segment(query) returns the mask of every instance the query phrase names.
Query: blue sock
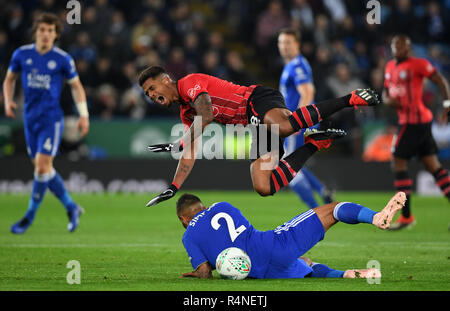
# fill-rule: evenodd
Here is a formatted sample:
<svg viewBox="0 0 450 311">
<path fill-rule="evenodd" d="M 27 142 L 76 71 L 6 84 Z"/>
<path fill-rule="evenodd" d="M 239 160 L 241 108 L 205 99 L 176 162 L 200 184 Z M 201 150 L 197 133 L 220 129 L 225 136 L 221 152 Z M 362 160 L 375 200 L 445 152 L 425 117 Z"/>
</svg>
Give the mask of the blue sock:
<svg viewBox="0 0 450 311">
<path fill-rule="evenodd" d="M 40 175 L 36 173 L 34 175 L 34 180 L 31 193 L 28 209 L 25 216 L 28 220 L 33 221 L 34 218 L 37 211 L 38 210 L 43 199 L 46 191 L 48 187 L 48 181 L 51 175 L 47 174 Z"/>
<path fill-rule="evenodd" d="M 64 185 L 63 179 L 61 177 L 56 171 L 53 171 L 52 176 L 53 174 L 52 178 L 48 181 L 48 187 L 52 192 L 61 202 L 64 206 L 68 212 L 73 210 L 76 206 L 76 205 L 72 200 Z"/>
<path fill-rule="evenodd" d="M 303 169 L 302 169 L 295 177 L 291 182 L 289 185 L 292 190 L 307 204 L 309 208 L 314 208 L 318 206 L 318 204 L 314 196 L 311 186 L 308 181 L 302 173 Z"/>
<path fill-rule="evenodd" d="M 342 278 L 344 274 L 345 271 L 336 270 L 332 269 L 325 265 L 318 263 L 314 263 L 311 268 L 313 269 L 313 271 L 310 275 L 310 277 L 331 278 Z"/>
<path fill-rule="evenodd" d="M 323 189 L 323 185 L 315 175 L 310 171 L 307 168 L 303 167 L 302 170 L 303 173 L 314 191 L 316 191 L 320 196 L 321 194 Z"/>
<path fill-rule="evenodd" d="M 336 220 L 349 224 L 368 223 L 372 225 L 373 217 L 377 212 L 363 206 L 355 203 L 345 202 L 341 202 L 336 205 L 334 209 L 333 215 Z"/>
</svg>

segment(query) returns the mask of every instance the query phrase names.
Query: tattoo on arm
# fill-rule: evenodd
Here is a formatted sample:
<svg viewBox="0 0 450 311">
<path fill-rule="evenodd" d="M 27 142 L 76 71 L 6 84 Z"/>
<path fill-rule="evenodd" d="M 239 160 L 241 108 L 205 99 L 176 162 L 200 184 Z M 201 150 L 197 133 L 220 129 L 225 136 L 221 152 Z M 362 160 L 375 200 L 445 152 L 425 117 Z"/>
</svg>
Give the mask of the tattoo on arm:
<svg viewBox="0 0 450 311">
<path fill-rule="evenodd" d="M 202 117 L 202 129 L 207 125 L 212 122 L 214 118 L 212 104 L 210 96 L 206 93 L 205 93 L 198 96 L 193 104 L 194 109 L 196 110 L 197 114 L 198 115 Z"/>
</svg>

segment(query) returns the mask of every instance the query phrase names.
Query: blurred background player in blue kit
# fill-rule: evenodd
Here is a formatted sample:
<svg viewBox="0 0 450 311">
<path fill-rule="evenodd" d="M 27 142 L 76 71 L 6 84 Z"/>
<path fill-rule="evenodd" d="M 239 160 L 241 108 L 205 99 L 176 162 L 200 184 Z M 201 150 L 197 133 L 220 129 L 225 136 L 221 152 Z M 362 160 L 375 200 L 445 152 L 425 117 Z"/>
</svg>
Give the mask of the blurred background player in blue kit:
<svg viewBox="0 0 450 311">
<path fill-rule="evenodd" d="M 77 125 L 77 129 L 81 129 L 81 136 L 87 135 L 89 128 L 89 119 L 85 92 L 77 73 L 74 62 L 71 56 L 53 44 L 62 31 L 62 26 L 57 16 L 49 13 L 43 13 L 34 22 L 32 32 L 35 43 L 22 46 L 14 51 L 3 85 L 3 89 L 5 100 L 5 113 L 7 117 L 15 118 L 15 110 L 17 106 L 13 99 L 14 95 L 15 83 L 20 74 L 24 95 L 24 109 L 23 116 L 26 142 L 28 153 L 34 165 L 34 180 L 28 209 L 24 217 L 11 227 L 11 232 L 17 234 L 24 233 L 31 224 L 48 188 L 62 203 L 66 209 L 69 219 L 68 229 L 70 233 L 75 230 L 79 223 L 79 217 L 82 211 L 81 207 L 75 204 L 66 190 L 62 178 L 53 167 L 53 160 L 58 152 L 64 125 L 63 118 L 63 113 L 59 102 L 64 79 L 68 81 L 80 116 Z"/>
<path fill-rule="evenodd" d="M 313 262 L 307 258 L 299 257 L 307 252 L 316 244 L 323 239 L 327 230 L 339 221 L 349 224 L 369 223 L 383 230 L 388 229 L 394 216 L 403 206 L 406 200 L 406 195 L 402 192 L 398 192 L 392 197 L 383 210 L 376 212 L 359 204 L 348 202 L 335 202 L 317 207 L 301 214 L 273 230 L 265 231 L 257 231 L 237 208 L 226 202 L 218 202 L 206 208 L 197 196 L 190 194 L 183 194 L 177 202 L 177 216 L 186 230 L 182 238 L 183 244 L 187 252 L 194 271 L 182 274 L 183 277 L 211 278 L 218 254 L 223 250 L 230 247 L 236 247 L 241 249 L 249 255 L 252 265 L 249 277 L 273 279 L 284 278 L 323 277 L 346 278 L 381 278 L 381 272 L 375 268 L 342 271 L 329 268 L 325 265 Z"/>
<path fill-rule="evenodd" d="M 300 32 L 292 28 L 283 28 L 278 35 L 278 50 L 285 64 L 280 80 L 279 89 L 285 99 L 287 107 L 290 111 L 294 111 L 303 106 L 306 106 L 314 103 L 315 88 L 313 82 L 312 70 L 308 62 L 300 52 L 301 37 Z M 290 188 L 311 208 L 319 206 L 314 196 L 314 191 L 322 197 L 324 203 L 331 203 L 333 200 L 333 194 L 331 190 L 324 186 L 314 174 L 305 167 L 303 168 L 289 184 Z M 306 129 L 301 129 L 300 131 L 286 138 L 284 147 L 288 155 L 304 144 L 304 139 L 303 134 Z M 311 128 L 318 128 L 318 124 Z"/>
</svg>

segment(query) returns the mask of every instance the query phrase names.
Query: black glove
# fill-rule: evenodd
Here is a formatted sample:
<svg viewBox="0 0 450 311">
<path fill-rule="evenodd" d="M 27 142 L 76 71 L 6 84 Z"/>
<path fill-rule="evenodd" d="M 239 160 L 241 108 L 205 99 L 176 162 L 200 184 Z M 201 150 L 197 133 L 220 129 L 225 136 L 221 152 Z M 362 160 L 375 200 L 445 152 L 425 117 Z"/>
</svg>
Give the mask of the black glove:
<svg viewBox="0 0 450 311">
<path fill-rule="evenodd" d="M 161 194 L 149 201 L 146 205 L 146 207 L 149 207 L 157 204 L 161 202 L 169 199 L 173 197 L 179 189 L 174 183 L 172 183 L 167 190 L 163 191 Z"/>
<path fill-rule="evenodd" d="M 153 152 L 157 153 L 162 152 L 170 152 L 173 150 L 177 150 L 178 147 L 178 151 L 182 151 L 183 149 L 182 145 L 178 142 L 174 143 L 164 144 L 159 144 L 148 146 L 148 149 Z"/>
</svg>

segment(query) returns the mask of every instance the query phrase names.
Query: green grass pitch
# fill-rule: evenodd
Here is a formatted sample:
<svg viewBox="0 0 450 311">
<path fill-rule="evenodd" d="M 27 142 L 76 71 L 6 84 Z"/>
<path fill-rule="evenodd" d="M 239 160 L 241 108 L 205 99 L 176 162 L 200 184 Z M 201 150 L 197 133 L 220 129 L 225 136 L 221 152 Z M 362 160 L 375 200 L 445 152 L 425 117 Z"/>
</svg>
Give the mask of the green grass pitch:
<svg viewBox="0 0 450 311">
<path fill-rule="evenodd" d="M 188 278 L 179 278 L 181 274 L 192 270 L 181 241 L 184 230 L 176 217 L 174 205 L 178 197 L 151 208 L 143 207 L 153 195 L 72 195 L 86 211 L 76 232 L 71 234 L 67 232 L 67 217 L 64 209 L 52 195 L 48 193 L 37 215 L 34 223 L 24 235 L 14 235 L 9 232 L 10 226 L 22 216 L 27 206 L 28 195 L 0 195 L 0 291 L 23 290 L 84 290 L 184 291 L 188 290 L 197 291 L 342 291 L 450 291 L 450 234 L 448 227 L 450 220 L 449 204 L 445 198 L 422 197 L 412 196 L 412 209 L 418 224 L 411 229 L 398 232 L 385 232 L 367 224 L 351 225 L 339 223 L 328 231 L 324 240 L 306 254 L 311 259 L 336 269 L 365 268 L 369 260 L 379 261 L 383 277 L 380 284 L 368 284 L 367 280 L 331 279 L 251 280 L 235 281 L 220 279 L 215 271 L 213 280 L 203 280 Z M 305 207 L 292 192 L 281 192 L 272 197 L 263 198 L 252 192 L 193 191 L 208 205 L 218 201 L 228 201 L 240 209 L 253 225 L 260 230 L 272 229 L 305 211 Z M 375 210 L 382 209 L 393 193 L 370 193 L 342 192 L 337 195 L 337 200 L 357 202 Z M 69 285 L 65 279 L 70 270 L 66 266 L 70 260 L 78 260 L 81 268 L 81 284 Z"/>
</svg>

